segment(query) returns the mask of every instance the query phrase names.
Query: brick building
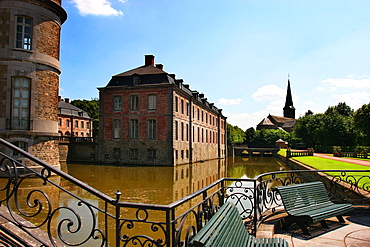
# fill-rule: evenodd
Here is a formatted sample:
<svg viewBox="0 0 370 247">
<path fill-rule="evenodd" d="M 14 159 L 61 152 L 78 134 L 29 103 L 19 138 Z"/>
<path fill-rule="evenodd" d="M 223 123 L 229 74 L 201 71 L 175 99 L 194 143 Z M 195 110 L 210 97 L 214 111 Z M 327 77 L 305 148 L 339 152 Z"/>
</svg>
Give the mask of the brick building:
<svg viewBox="0 0 370 247">
<path fill-rule="evenodd" d="M 65 97 L 64 101 L 61 99 L 59 99 L 58 106 L 58 131 L 61 136 L 86 137 L 92 137 L 92 120 L 86 112 L 79 108 L 69 103 L 69 99 Z"/>
<path fill-rule="evenodd" d="M 222 115 L 222 110 L 218 109 L 213 103 L 209 103 L 202 93 L 190 90 L 189 85 L 183 83 L 182 79 L 176 79 L 174 74 L 168 74 L 163 69 L 163 65 L 159 64 L 154 65 L 154 55 L 145 55 L 145 65 L 114 76 L 105 88 L 99 88 L 100 94 L 99 158 L 102 163 L 113 163 L 155 165 L 172 165 L 189 163 L 226 157 L 226 117 Z"/>
<path fill-rule="evenodd" d="M 0 7 L 0 99 L 0 137 L 24 149 L 54 166 L 59 166 L 59 159 L 57 138 L 58 134 L 57 108 L 58 102 L 59 78 L 61 71 L 59 65 L 60 39 L 61 26 L 68 16 L 61 6 L 61 0 L 0 0 Z"/>
</svg>

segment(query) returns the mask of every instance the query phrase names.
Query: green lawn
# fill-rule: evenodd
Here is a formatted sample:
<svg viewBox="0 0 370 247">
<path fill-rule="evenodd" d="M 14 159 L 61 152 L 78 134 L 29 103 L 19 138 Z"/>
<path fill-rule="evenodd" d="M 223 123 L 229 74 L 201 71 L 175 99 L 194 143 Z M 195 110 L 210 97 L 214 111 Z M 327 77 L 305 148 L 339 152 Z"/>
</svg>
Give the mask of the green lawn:
<svg viewBox="0 0 370 247">
<path fill-rule="evenodd" d="M 358 181 L 358 185 L 357 186 L 362 189 L 364 185 L 368 184 L 370 179 L 370 167 L 349 163 L 342 161 L 340 161 L 310 156 L 305 156 L 303 157 L 294 157 L 293 159 L 298 161 L 315 169 L 320 170 L 368 170 L 369 172 L 368 173 L 358 172 L 352 172 L 347 174 L 348 177 L 348 175 L 353 176 L 357 178 L 356 181 Z M 335 176 L 341 175 L 341 172 L 327 172 L 328 175 Z M 359 178 L 363 176 L 369 176 L 361 179 Z M 347 179 L 343 178 L 344 182 Z"/>
</svg>

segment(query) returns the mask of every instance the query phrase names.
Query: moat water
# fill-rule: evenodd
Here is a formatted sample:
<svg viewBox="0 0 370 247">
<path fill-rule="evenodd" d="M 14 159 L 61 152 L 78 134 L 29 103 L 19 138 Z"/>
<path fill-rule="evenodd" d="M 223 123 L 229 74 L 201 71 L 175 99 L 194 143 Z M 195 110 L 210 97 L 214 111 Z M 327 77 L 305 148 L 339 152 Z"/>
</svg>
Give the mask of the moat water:
<svg viewBox="0 0 370 247">
<path fill-rule="evenodd" d="M 282 162 L 272 157 L 230 157 L 226 159 L 209 161 L 199 163 L 187 164 L 174 167 L 121 166 L 107 165 L 66 163 L 62 165 L 62 170 L 108 196 L 115 198 L 118 189 L 121 193 L 120 202 L 130 202 L 166 205 L 176 201 L 224 177 L 237 178 L 254 178 L 260 174 L 275 171 L 287 170 Z M 92 220 L 96 219 L 98 227 L 104 228 L 104 215 L 95 209 L 88 209 L 85 204 L 80 204 L 80 200 L 58 189 L 50 184 L 44 185 L 42 180 L 35 178 L 30 178 L 23 181 L 21 187 L 17 193 L 19 203 L 18 207 L 29 215 L 26 219 L 45 230 L 47 225 L 42 222 L 48 217 L 47 204 L 44 195 L 40 191 L 45 192 L 53 209 L 57 209 L 53 214 L 53 218 L 50 222 L 50 229 L 53 236 L 57 236 L 57 229 L 60 228 L 61 234 L 65 240 L 75 243 L 82 242 L 91 234 Z M 93 195 L 86 192 L 76 185 L 66 180 L 53 175 L 50 180 L 91 205 L 104 210 L 104 203 Z M 153 229 L 145 229 L 149 225 L 137 223 L 133 229 L 128 226 L 121 231 L 128 235 L 153 234 L 163 239 L 161 232 L 153 233 Z M 37 213 L 38 207 L 32 208 L 26 203 L 35 199 L 41 200 L 43 207 L 42 213 Z M 108 235 L 114 236 L 115 230 L 115 221 L 109 217 L 107 225 Z M 82 246 L 97 246 L 92 238 Z M 131 211 L 127 208 L 120 210 L 127 218 Z M 155 213 L 151 212 L 151 216 L 158 220 L 162 212 Z M 114 208 L 110 207 L 107 211 L 114 215 Z M 81 229 L 79 227 L 77 215 L 81 221 Z M 69 221 L 73 222 L 70 229 L 68 225 Z M 76 234 L 70 234 L 70 231 L 76 231 Z M 13 204 L 12 209 L 18 208 Z M 33 217 L 34 213 L 38 217 Z M 25 199 L 29 196 L 29 200 Z"/>
<path fill-rule="evenodd" d="M 63 165 L 62 169 L 74 177 L 111 197 L 115 198 L 115 193 L 118 189 L 122 193 L 120 201 L 166 205 L 192 193 L 223 177 L 238 178 L 254 178 L 260 174 L 275 171 L 285 170 L 284 164 L 274 157 L 261 157 L 253 156 L 251 157 L 230 157 L 226 159 L 207 161 L 200 163 L 187 164 L 174 167 L 148 167 L 144 166 L 136 167 L 83 164 L 68 163 Z M 77 187 L 72 184 L 67 184 L 64 180 L 63 184 L 68 186 L 73 191 L 79 191 Z"/>
</svg>

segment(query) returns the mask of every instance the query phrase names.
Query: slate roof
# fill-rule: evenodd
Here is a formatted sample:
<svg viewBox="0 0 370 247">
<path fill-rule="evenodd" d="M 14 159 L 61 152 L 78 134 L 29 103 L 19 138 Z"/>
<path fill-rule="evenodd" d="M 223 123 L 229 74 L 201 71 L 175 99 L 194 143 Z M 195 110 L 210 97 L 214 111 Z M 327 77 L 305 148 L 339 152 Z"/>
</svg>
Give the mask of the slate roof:
<svg viewBox="0 0 370 247">
<path fill-rule="evenodd" d="M 257 129 L 262 129 L 266 128 L 271 129 L 280 129 L 284 130 L 288 132 L 291 132 L 294 125 L 296 121 L 296 119 L 284 117 L 277 116 L 271 115 L 269 113 L 268 117 L 264 118 L 257 126 Z"/>
<path fill-rule="evenodd" d="M 84 111 L 81 109 L 71 104 L 64 101 L 60 101 L 59 103 L 58 101 L 58 115 L 63 115 L 76 117 L 90 119 L 89 115 Z"/>
</svg>

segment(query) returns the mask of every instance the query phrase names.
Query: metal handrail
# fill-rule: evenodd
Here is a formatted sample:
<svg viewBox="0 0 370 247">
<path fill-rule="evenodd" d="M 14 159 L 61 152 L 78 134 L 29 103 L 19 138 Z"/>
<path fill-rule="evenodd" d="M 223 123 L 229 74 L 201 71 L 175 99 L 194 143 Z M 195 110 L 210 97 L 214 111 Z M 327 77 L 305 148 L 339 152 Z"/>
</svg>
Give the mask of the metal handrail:
<svg viewBox="0 0 370 247">
<path fill-rule="evenodd" d="M 120 192 L 116 191 L 116 199 L 103 193 L 2 139 L 0 139 L 0 173 L 7 176 L 0 185 L 0 201 L 6 206 L 9 216 L 1 215 L 39 242 L 39 246 L 131 246 L 163 246 L 187 246 L 189 241 L 208 221 L 225 201 L 233 201 L 238 207 L 241 217 L 246 220 L 249 231 L 255 235 L 259 223 L 265 219 L 269 213 L 273 213 L 282 205 L 279 195 L 274 192 L 273 187 L 312 180 L 319 180 L 324 182 L 333 200 L 349 201 L 354 200 L 361 200 L 369 204 L 369 188 L 360 185 L 363 179 L 370 181 L 370 170 L 301 170 L 272 172 L 259 175 L 254 179 L 228 178 L 222 178 L 191 194 L 167 205 L 148 204 L 120 201 Z M 24 181 L 33 178 L 41 179 L 43 186 L 50 185 L 67 196 L 76 200 L 76 206 L 53 204 L 52 193 L 45 188 L 26 189 L 25 195 L 21 190 Z M 81 190 L 99 199 L 98 204 L 82 198 L 53 181 L 53 176 L 65 179 L 77 186 Z M 9 150 L 13 150 L 41 167 L 40 171 L 34 170 L 11 157 Z M 32 229 L 36 227 L 46 230 L 47 240 L 40 239 L 38 235 L 33 234 Z M 38 217 L 43 216 L 42 220 L 34 226 L 26 225 L 23 220 L 19 220 L 19 216 L 32 221 Z M 84 225 L 85 220 L 90 222 L 90 227 L 83 239 L 79 238 Z M 28 171 L 24 174 L 18 173 L 18 167 Z M 23 206 L 21 198 L 28 203 Z M 78 234 L 77 238 L 69 237 Z M 338 175 L 331 175 L 334 171 Z"/>
</svg>

